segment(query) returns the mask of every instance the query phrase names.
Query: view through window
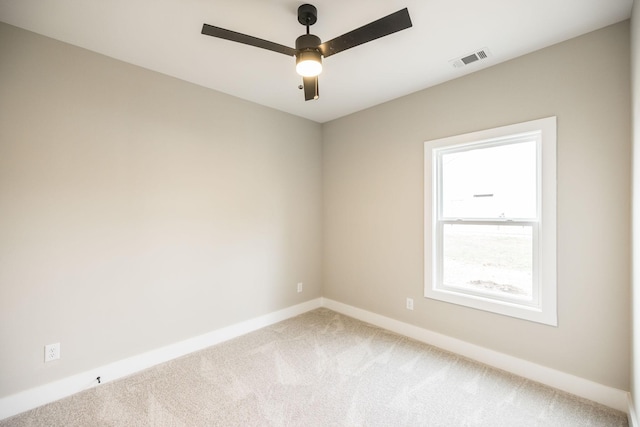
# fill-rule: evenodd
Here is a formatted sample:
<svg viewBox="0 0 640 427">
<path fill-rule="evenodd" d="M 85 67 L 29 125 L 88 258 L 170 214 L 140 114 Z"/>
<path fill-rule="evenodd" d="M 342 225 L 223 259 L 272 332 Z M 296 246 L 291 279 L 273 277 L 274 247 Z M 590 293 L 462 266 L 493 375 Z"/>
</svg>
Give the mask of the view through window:
<svg viewBox="0 0 640 427">
<path fill-rule="evenodd" d="M 446 150 L 438 152 L 438 167 L 441 171 L 439 226 L 441 245 L 438 249 L 441 253 L 442 284 L 446 287 L 453 287 L 473 293 L 487 294 L 504 299 L 533 301 L 533 258 L 534 228 L 537 224 L 537 135 L 533 134 L 498 144 L 487 143 Z"/>
</svg>

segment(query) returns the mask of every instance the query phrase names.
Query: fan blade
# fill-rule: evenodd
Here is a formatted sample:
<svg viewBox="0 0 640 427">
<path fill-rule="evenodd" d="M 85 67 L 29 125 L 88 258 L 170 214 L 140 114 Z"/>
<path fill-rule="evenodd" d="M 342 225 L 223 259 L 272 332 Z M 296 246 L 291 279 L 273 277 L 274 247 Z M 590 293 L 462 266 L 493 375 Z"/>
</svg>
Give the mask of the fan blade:
<svg viewBox="0 0 640 427">
<path fill-rule="evenodd" d="M 320 51 L 325 58 L 332 55 L 354 47 L 411 27 L 412 23 L 407 8 L 405 8 L 387 16 L 372 22 L 324 43 L 319 46 Z"/>
<path fill-rule="evenodd" d="M 319 99 L 318 76 L 313 77 L 303 77 L 303 81 L 305 97 L 305 101 L 314 100 Z"/>
<path fill-rule="evenodd" d="M 296 50 L 287 46 L 282 45 L 251 36 L 225 29 L 213 26 L 203 23 L 202 34 L 224 39 L 236 42 L 261 48 L 290 56 L 295 56 Z"/>
</svg>

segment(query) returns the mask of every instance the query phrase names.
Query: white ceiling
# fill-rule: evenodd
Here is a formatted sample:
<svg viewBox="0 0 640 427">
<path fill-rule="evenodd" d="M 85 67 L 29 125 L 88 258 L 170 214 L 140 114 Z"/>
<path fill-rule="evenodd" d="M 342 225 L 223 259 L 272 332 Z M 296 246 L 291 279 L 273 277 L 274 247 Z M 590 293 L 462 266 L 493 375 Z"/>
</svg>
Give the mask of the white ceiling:
<svg viewBox="0 0 640 427">
<path fill-rule="evenodd" d="M 318 21 L 310 31 L 326 41 L 408 6 L 413 27 L 326 58 L 320 80 L 320 100 L 306 102 L 298 86 L 302 81 L 295 71 L 295 59 L 281 54 L 200 34 L 203 22 L 294 47 L 296 38 L 306 31 L 297 21 L 297 8 L 303 1 L 277 0 L 0 0 L 0 21 L 146 68 L 322 123 L 443 82 L 629 18 L 633 0 L 346 0 L 312 0 L 318 11 Z M 485 48 L 492 54 L 489 58 L 461 68 L 454 68 L 449 61 Z"/>
</svg>

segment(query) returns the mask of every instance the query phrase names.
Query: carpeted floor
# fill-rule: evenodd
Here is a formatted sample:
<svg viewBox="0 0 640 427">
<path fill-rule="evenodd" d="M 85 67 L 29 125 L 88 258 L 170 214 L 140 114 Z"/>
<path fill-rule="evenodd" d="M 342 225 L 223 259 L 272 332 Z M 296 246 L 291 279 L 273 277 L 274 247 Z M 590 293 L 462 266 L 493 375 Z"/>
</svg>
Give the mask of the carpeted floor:
<svg viewBox="0 0 640 427">
<path fill-rule="evenodd" d="M 130 377 L 102 385 L 0 422 L 0 427 L 13 426 L 429 426 L 509 426 L 628 426 L 625 414 L 486 366 L 336 313 L 326 309 L 317 309 L 297 317 L 156 367 Z"/>
</svg>

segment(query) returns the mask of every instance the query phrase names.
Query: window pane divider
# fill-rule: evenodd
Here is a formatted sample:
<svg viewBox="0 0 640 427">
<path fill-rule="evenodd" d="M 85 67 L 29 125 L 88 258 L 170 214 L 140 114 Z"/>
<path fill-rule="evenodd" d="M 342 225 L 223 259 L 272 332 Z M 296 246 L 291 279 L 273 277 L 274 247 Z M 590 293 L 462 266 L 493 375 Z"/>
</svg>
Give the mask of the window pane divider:
<svg viewBox="0 0 640 427">
<path fill-rule="evenodd" d="M 443 224 L 450 224 L 454 225 L 457 224 L 480 225 L 494 225 L 501 226 L 499 225 L 516 226 L 530 226 L 534 227 L 540 223 L 536 220 L 527 219 L 527 220 L 510 219 L 506 220 L 500 219 L 463 219 L 457 218 L 459 219 L 441 219 L 436 222 Z"/>
</svg>

